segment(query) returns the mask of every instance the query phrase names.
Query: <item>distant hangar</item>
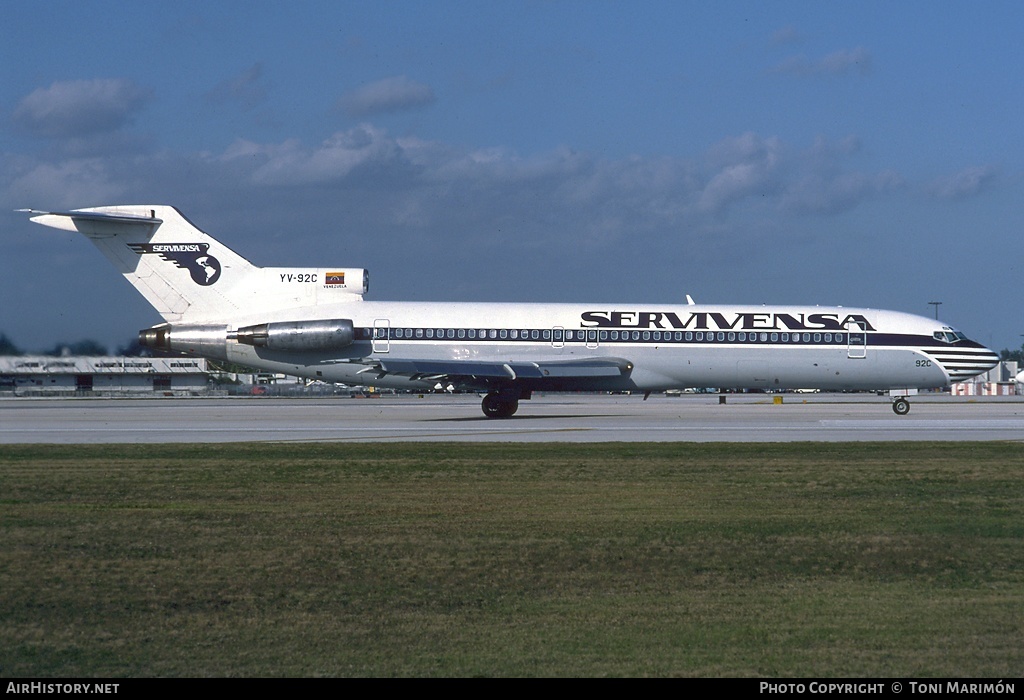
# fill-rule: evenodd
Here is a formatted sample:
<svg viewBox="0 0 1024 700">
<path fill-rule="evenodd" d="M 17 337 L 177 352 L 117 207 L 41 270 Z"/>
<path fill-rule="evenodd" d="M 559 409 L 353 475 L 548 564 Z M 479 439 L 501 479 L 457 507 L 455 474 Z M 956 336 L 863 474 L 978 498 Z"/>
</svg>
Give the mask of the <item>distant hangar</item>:
<svg viewBox="0 0 1024 700">
<path fill-rule="evenodd" d="M 2 356 L 0 360 L 0 393 L 12 393 L 19 396 L 32 395 L 113 395 L 180 394 L 187 395 L 207 391 L 208 381 L 207 361 L 201 358 L 109 357 Z"/>
</svg>

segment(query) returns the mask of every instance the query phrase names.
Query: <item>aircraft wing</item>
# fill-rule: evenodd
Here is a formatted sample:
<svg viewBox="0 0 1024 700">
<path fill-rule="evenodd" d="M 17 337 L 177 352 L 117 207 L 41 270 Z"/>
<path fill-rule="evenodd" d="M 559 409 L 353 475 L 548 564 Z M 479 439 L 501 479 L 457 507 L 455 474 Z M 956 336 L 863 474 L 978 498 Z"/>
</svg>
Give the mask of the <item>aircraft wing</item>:
<svg viewBox="0 0 1024 700">
<path fill-rule="evenodd" d="M 389 375 L 407 376 L 412 379 L 443 380 L 473 386 L 487 386 L 527 380 L 532 384 L 540 385 L 565 379 L 616 378 L 627 375 L 633 368 L 633 362 L 622 358 L 598 357 L 567 360 L 528 361 L 509 362 L 473 360 L 440 360 L 384 358 L 375 361 L 363 372 L 376 372 L 378 377 Z"/>
</svg>

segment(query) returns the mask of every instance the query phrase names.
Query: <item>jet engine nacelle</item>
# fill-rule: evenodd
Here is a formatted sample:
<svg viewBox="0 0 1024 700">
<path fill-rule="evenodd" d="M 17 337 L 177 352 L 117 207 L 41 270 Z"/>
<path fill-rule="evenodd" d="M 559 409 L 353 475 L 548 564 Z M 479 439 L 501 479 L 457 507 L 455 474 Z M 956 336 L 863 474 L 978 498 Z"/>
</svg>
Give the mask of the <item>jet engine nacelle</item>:
<svg viewBox="0 0 1024 700">
<path fill-rule="evenodd" d="M 145 347 L 168 351 L 175 351 L 202 356 L 227 359 L 227 345 L 229 340 L 259 348 L 284 352 L 311 352 L 339 350 L 352 345 L 355 339 L 354 325 L 351 319 L 332 319 L 326 320 L 283 322 L 273 322 L 248 326 L 231 331 L 228 326 L 220 324 L 167 324 L 139 331 L 139 343 Z"/>
<path fill-rule="evenodd" d="M 228 329 L 227 325 L 199 325 L 187 324 L 175 325 L 166 324 L 140 331 L 138 338 L 142 346 L 165 351 L 177 351 L 207 357 L 227 359 L 226 344 Z"/>
<path fill-rule="evenodd" d="M 286 322 L 274 322 L 243 327 L 227 335 L 238 342 L 256 347 L 288 352 L 328 351 L 341 349 L 352 345 L 355 339 L 355 333 L 352 320 L 346 319 Z"/>
</svg>

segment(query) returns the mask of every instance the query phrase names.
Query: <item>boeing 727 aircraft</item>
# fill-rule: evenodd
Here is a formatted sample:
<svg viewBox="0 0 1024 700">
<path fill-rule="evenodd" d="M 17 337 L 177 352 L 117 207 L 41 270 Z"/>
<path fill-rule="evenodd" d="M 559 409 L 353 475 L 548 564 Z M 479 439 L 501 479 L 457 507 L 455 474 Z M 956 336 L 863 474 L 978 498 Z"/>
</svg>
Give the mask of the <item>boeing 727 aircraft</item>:
<svg viewBox="0 0 1024 700">
<path fill-rule="evenodd" d="M 368 271 L 345 267 L 285 268 L 257 267 L 197 228 L 172 206 L 133 205 L 50 212 L 27 210 L 33 222 L 86 235 L 160 314 L 165 322 L 139 332 L 143 346 L 230 361 L 261 369 L 331 382 L 429 390 L 439 383 L 486 393 L 481 408 L 491 418 L 511 417 L 533 391 L 656 391 L 700 386 L 745 389 L 888 390 L 897 415 L 909 413 L 908 397 L 923 389 L 944 387 L 991 369 L 998 361 L 996 354 L 950 327 L 924 317 L 891 311 L 838 307 L 686 305 L 367 302 Z"/>
</svg>

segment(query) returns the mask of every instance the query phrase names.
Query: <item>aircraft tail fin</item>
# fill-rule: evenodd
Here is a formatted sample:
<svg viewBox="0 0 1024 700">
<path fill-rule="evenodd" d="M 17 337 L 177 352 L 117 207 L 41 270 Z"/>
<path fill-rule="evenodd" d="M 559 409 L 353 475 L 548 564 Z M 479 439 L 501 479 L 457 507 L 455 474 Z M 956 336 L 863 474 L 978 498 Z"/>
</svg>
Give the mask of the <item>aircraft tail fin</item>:
<svg viewBox="0 0 1024 700">
<path fill-rule="evenodd" d="M 89 208 L 63 212 L 29 211 L 32 222 L 84 234 L 168 322 L 191 322 L 245 315 L 257 310 L 268 311 L 317 304 L 318 286 L 328 290 L 320 294 L 332 301 L 361 299 L 366 287 L 366 270 L 323 269 L 282 269 L 257 267 L 195 226 L 174 207 L 162 205 L 133 205 Z"/>
</svg>

